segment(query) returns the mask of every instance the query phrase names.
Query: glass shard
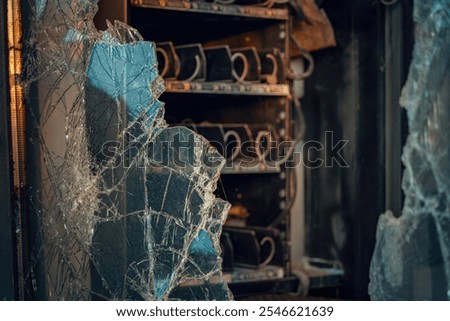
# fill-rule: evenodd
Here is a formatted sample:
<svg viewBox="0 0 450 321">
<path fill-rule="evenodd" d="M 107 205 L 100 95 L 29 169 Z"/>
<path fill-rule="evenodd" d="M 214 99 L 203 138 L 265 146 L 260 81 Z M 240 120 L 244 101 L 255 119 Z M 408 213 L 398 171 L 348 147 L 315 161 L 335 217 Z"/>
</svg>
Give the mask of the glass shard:
<svg viewBox="0 0 450 321">
<path fill-rule="evenodd" d="M 30 42 L 37 53 L 28 60 L 25 85 L 37 84 L 39 108 L 34 113 L 39 140 L 38 146 L 40 166 L 35 185 L 37 203 L 33 204 L 38 215 L 41 241 L 36 243 L 33 252 L 37 262 L 43 263 L 45 279 L 40 281 L 35 273 L 30 272 L 36 292 L 44 287 L 47 299 L 64 300 L 112 299 L 143 300 L 227 300 L 233 298 L 222 277 L 219 238 L 229 207 L 228 203 L 215 197 L 214 192 L 224 160 L 205 138 L 184 127 L 169 128 L 164 119 L 164 105 L 158 99 L 165 87 L 158 73 L 154 43 L 144 41 L 136 30 L 120 22 L 108 23 L 107 31 L 99 32 L 93 24 L 97 0 L 56 0 L 35 2 L 35 17 Z"/>
<path fill-rule="evenodd" d="M 449 125 L 450 51 L 450 4 L 448 0 L 423 1 L 414 0 L 414 19 L 416 23 L 415 45 L 408 78 L 402 92 L 401 105 L 407 108 L 409 131 L 409 136 L 402 157 L 405 168 L 402 186 L 405 193 L 404 207 L 400 218 L 395 218 L 390 211 L 380 216 L 378 227 L 376 246 L 371 263 L 369 291 L 372 299 L 379 300 L 450 300 L 450 168 L 449 163 L 450 129 Z"/>
</svg>

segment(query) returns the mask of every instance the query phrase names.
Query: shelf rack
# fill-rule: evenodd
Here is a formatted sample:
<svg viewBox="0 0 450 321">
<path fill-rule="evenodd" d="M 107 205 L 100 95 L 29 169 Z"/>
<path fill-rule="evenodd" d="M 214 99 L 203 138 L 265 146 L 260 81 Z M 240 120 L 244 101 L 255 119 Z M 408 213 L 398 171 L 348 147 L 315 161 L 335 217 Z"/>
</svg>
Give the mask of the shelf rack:
<svg viewBox="0 0 450 321">
<path fill-rule="evenodd" d="M 229 83 L 207 82 L 198 82 L 176 81 L 165 81 L 166 93 L 186 93 L 209 94 L 238 95 L 275 96 L 286 97 L 290 96 L 289 86 L 284 84 L 251 84 Z"/>
<path fill-rule="evenodd" d="M 132 6 L 145 8 L 167 10 L 189 12 L 223 15 L 239 17 L 243 17 L 263 19 L 281 20 L 281 21 L 290 19 L 288 9 L 284 8 L 269 8 L 253 6 L 227 5 L 205 2 L 178 1 L 176 0 L 132 0 L 131 3 Z"/>
</svg>

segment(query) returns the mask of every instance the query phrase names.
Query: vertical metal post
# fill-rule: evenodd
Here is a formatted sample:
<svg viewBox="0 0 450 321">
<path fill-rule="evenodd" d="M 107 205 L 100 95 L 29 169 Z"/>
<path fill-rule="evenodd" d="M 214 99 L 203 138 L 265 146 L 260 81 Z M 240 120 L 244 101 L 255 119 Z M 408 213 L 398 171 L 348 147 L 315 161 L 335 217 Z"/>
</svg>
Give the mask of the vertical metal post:
<svg viewBox="0 0 450 321">
<path fill-rule="evenodd" d="M 402 150 L 401 131 L 401 108 L 399 104 L 399 100 L 402 86 L 403 58 L 403 5 L 401 0 L 385 7 L 385 113 L 385 174 L 386 178 L 385 185 L 385 204 L 386 210 L 391 210 L 396 216 L 400 215 L 402 199 L 401 184 L 401 154 Z"/>
<path fill-rule="evenodd" d="M 26 184 L 25 174 L 26 162 L 25 150 L 26 146 L 25 139 L 25 110 L 23 100 L 23 89 L 19 79 L 20 79 L 22 71 L 22 28 L 21 5 L 19 0 L 8 0 L 6 9 L 8 56 L 9 96 L 9 101 L 11 144 L 10 148 L 12 155 L 12 175 L 14 190 L 14 222 L 16 253 L 16 278 L 17 282 L 18 300 L 25 300 L 25 269 L 26 235 L 27 217 L 24 213 L 24 192 Z"/>
<path fill-rule="evenodd" d="M 14 267 L 14 249 L 13 229 L 12 224 L 13 220 L 12 213 L 12 167 L 10 133 L 10 114 L 8 76 L 8 70 L 7 23 L 7 19 L 5 2 L 1 0 L 0 5 L 0 251 L 2 259 L 0 266 L 0 300 L 12 300 L 15 298 Z"/>
</svg>

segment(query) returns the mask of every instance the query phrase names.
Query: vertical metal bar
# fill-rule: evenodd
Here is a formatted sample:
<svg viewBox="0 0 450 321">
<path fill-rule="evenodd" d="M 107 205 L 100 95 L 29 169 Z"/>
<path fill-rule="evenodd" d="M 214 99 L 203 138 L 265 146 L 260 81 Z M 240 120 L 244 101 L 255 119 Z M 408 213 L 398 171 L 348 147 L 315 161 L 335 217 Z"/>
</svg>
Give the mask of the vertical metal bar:
<svg viewBox="0 0 450 321">
<path fill-rule="evenodd" d="M 2 259 L 0 266 L 0 300 L 12 300 L 15 298 L 14 267 L 14 243 L 12 221 L 13 223 L 12 210 L 12 170 L 10 126 L 8 72 L 7 37 L 7 19 L 5 2 L 1 1 L 0 6 L 0 103 L 0 200 L 0 251 Z"/>
<path fill-rule="evenodd" d="M 391 210 L 396 216 L 400 215 L 401 207 L 401 154 L 402 150 L 401 133 L 401 108 L 399 104 L 399 99 L 402 85 L 403 51 L 403 9 L 402 0 L 385 8 L 385 62 L 386 66 L 385 79 L 385 173 L 386 177 L 385 186 L 385 204 L 386 210 Z"/>
<path fill-rule="evenodd" d="M 7 0 L 7 21 L 8 25 L 7 32 L 8 43 L 9 83 L 11 139 L 11 144 L 13 163 L 13 174 L 15 214 L 16 250 L 17 286 L 19 300 L 25 300 L 24 250 L 25 229 L 24 229 L 26 217 L 23 214 L 23 190 L 26 185 L 25 172 L 26 160 L 25 151 L 25 107 L 24 109 L 22 86 L 19 81 L 22 71 L 22 43 L 21 5 L 19 0 Z"/>
</svg>

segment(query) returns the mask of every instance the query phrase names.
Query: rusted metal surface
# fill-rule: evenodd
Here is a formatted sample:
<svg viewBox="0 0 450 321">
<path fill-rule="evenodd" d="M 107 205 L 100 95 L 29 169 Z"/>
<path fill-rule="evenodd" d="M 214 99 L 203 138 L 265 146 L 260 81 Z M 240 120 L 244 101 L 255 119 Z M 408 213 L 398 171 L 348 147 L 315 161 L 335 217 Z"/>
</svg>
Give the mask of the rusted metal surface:
<svg viewBox="0 0 450 321">
<path fill-rule="evenodd" d="M 203 2 L 195 2 L 171 0 L 132 0 L 131 3 L 134 6 L 152 8 L 172 10 L 177 10 L 207 13 L 225 15 L 231 15 L 247 17 L 262 18 L 280 20 L 289 20 L 289 13 L 287 8 L 267 8 L 256 6 L 243 6 L 231 4 L 222 4 Z"/>
<path fill-rule="evenodd" d="M 321 10 L 316 4 L 314 0 L 300 0 L 300 6 L 305 17 L 305 20 L 295 20 L 293 23 L 293 27 L 292 34 L 297 40 L 301 44 L 302 48 L 308 51 L 313 51 L 330 47 L 334 47 L 337 46 L 333 28 L 324 10 Z M 293 45 L 291 48 L 291 57 L 301 56 L 301 51 Z"/>
</svg>

